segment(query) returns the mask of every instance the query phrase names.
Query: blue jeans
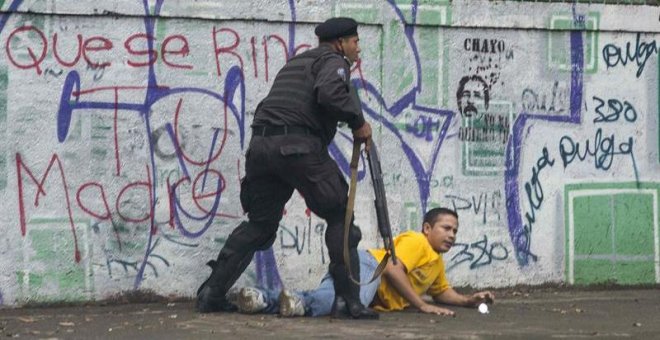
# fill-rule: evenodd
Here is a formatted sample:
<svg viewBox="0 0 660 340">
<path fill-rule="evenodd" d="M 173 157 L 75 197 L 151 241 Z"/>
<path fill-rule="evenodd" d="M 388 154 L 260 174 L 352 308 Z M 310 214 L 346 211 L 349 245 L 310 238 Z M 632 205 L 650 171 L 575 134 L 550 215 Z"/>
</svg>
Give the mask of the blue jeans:
<svg viewBox="0 0 660 340">
<path fill-rule="evenodd" d="M 311 316 L 318 316 L 329 315 L 331 311 L 335 296 L 334 285 L 333 280 L 330 274 L 326 273 L 317 289 L 293 293 L 302 297 L 305 307 L 306 315 Z M 360 270 L 360 281 L 365 282 L 371 279 L 378 265 L 376 260 L 367 250 L 359 250 Z M 369 284 L 360 287 L 360 300 L 363 305 L 369 306 L 373 300 L 377 292 L 381 279 L 379 276 L 378 278 Z M 267 306 L 263 313 L 274 314 L 279 313 L 279 291 L 268 289 L 259 288 L 266 298 Z"/>
</svg>

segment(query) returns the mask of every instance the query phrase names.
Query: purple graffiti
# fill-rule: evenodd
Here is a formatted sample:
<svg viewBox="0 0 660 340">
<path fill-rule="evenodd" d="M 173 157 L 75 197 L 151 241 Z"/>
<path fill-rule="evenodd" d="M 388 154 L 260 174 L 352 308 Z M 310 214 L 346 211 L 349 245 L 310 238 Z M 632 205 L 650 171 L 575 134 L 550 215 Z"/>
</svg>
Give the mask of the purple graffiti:
<svg viewBox="0 0 660 340">
<path fill-rule="evenodd" d="M 385 101 L 381 93 L 369 81 L 354 79 L 353 84 L 356 88 L 367 91 L 371 97 L 376 99 L 378 105 L 384 108 L 389 115 L 396 117 L 408 108 L 429 114 L 431 116 L 440 117 L 444 119 L 439 132 L 436 143 L 433 149 L 430 164 L 427 169 L 412 147 L 405 142 L 403 136 L 395 125 L 380 114 L 366 102 L 362 102 L 363 110 L 373 119 L 381 123 L 399 139 L 402 148 L 414 172 L 418 187 L 422 211 L 426 211 L 430 193 L 430 185 L 436 162 L 440 151 L 455 113 L 449 110 L 444 110 L 417 105 L 417 96 L 422 90 L 422 72 L 419 52 L 414 38 L 418 1 L 412 1 L 411 7 L 412 11 L 411 21 L 409 22 L 393 0 L 387 0 L 397 17 L 404 26 L 404 30 L 408 44 L 412 51 L 415 61 L 415 66 L 417 77 L 417 82 L 415 86 L 390 106 Z M 420 135 L 416 128 L 408 129 L 406 133 L 425 137 L 426 141 L 433 138 L 428 135 L 428 127 L 424 127 L 424 131 Z M 343 159 L 336 159 L 344 172 L 348 173 L 348 162 Z M 428 117 L 424 122 L 433 122 L 432 125 L 437 126 L 440 122 Z"/>
<path fill-rule="evenodd" d="M 150 64 L 148 70 L 148 80 L 144 103 L 83 101 L 80 97 L 83 91 L 79 74 L 74 70 L 67 75 L 62 91 L 57 116 L 57 140 L 63 144 L 68 135 L 74 111 L 95 109 L 133 111 L 143 116 L 147 136 L 152 132 L 149 112 L 156 103 L 172 95 L 191 93 L 207 95 L 215 99 L 231 112 L 235 119 L 240 136 L 241 149 L 245 146 L 245 82 L 240 68 L 234 66 L 226 73 L 224 94 L 193 87 L 171 88 L 159 87 L 155 73 L 154 65 Z M 381 94 L 371 83 L 364 81 L 354 81 L 356 88 L 365 90 L 376 98 L 378 103 L 392 116 L 396 117 L 406 109 L 414 109 L 432 116 L 444 118 L 428 170 L 411 147 L 406 143 L 397 128 L 365 103 L 363 105 L 365 112 L 392 132 L 401 142 L 402 148 L 416 175 L 422 209 L 426 210 L 430 192 L 430 180 L 434 171 L 436 161 L 454 114 L 450 111 L 421 106 L 416 103 L 417 95 L 422 89 L 420 56 L 414 38 L 418 1 L 412 1 L 412 18 L 409 22 L 393 0 L 387 0 L 403 25 L 406 38 L 414 56 L 417 79 L 416 85 L 405 94 L 388 105 Z M 177 188 L 180 182 L 167 186 L 171 189 L 169 198 L 173 201 L 175 206 L 173 218 L 179 230 L 184 236 L 197 237 L 203 234 L 211 224 L 219 205 L 219 194 L 225 180 L 219 178 L 217 195 L 211 211 L 202 216 L 194 216 L 183 209 L 176 195 Z M 274 260 L 274 255 L 271 249 L 259 254 L 257 259 L 262 265 L 258 266 L 258 277 L 270 279 L 264 281 L 271 287 L 281 284 Z M 165 0 L 157 0 L 151 14 L 148 0 L 143 0 L 145 32 L 147 36 L 153 36 L 156 18 L 160 12 Z M 152 184 L 150 210 L 154 210 L 157 200 L 156 191 L 159 181 L 157 168 L 154 158 L 154 145 L 149 144 Z M 140 286 L 148 259 L 153 249 L 154 222 L 152 217 L 150 232 L 144 257 L 134 284 L 136 289 Z M 288 55 L 293 56 L 296 50 L 295 43 L 296 12 L 294 0 L 288 0 L 292 18 L 289 26 Z M 422 131 L 410 129 L 405 133 L 422 136 L 430 141 L 432 137 L 428 128 L 437 128 L 441 121 L 433 118 L 424 118 Z M 175 148 L 182 171 L 186 177 L 190 178 L 183 158 L 183 154 L 171 124 L 166 124 L 166 130 Z M 203 228 L 194 233 L 183 226 L 179 217 L 180 213 L 193 220 L 200 221 L 208 219 Z M 329 148 L 331 153 L 344 172 L 348 174 L 348 161 L 334 143 Z M 210 154 L 212 155 L 218 135 L 217 130 L 213 137 Z M 240 109 L 234 105 L 233 100 L 237 92 L 240 99 Z M 15 0 L 10 7 L 10 11 L 15 10 L 22 1 Z M 0 21 L 0 30 L 3 28 L 9 14 L 5 14 Z M 153 50 L 153 39 L 147 39 L 148 50 Z M 365 178 L 366 170 L 361 169 L 359 179 Z M 123 90 L 123 86 L 116 86 L 113 91 Z M 204 173 L 203 188 L 205 187 L 207 173 Z"/>
<path fill-rule="evenodd" d="M 513 129 L 513 136 L 507 145 L 506 153 L 505 188 L 507 200 L 506 205 L 510 237 L 515 250 L 517 262 L 521 266 L 528 266 L 530 258 L 535 262 L 537 258 L 531 251 L 531 231 L 529 226 L 523 224 L 519 198 L 519 187 L 518 183 L 519 177 L 521 151 L 523 140 L 523 134 L 528 120 L 535 120 L 579 124 L 581 119 L 581 106 L 583 94 L 583 67 L 584 63 L 583 40 L 581 31 L 571 31 L 570 35 L 571 55 L 571 81 L 570 116 L 542 115 L 536 115 L 524 112 L 517 117 Z"/>
<path fill-rule="evenodd" d="M 22 4 L 23 0 L 13 0 L 6 12 L 1 15 L 0 16 L 0 32 L 2 32 L 11 14 L 16 11 L 21 4 Z"/>
<path fill-rule="evenodd" d="M 409 22 L 398 7 L 395 0 L 387 1 L 404 27 L 405 35 L 414 57 L 417 82 L 408 92 L 388 103 L 378 89 L 371 83 L 362 79 L 354 79 L 353 84 L 357 89 L 366 91 L 389 116 L 398 117 L 406 108 L 426 113 L 428 117 L 417 118 L 419 124 L 411 125 L 404 133 L 424 138 L 428 142 L 434 141 L 430 129 L 440 128 L 432 151 L 430 163 L 426 165 L 409 144 L 405 142 L 403 133 L 383 114 L 366 102 L 362 102 L 363 109 L 372 119 L 379 122 L 397 138 L 414 172 L 418 188 L 422 211 L 426 211 L 430 194 L 430 185 L 440 151 L 455 113 L 449 110 L 428 107 L 417 104 L 417 96 L 422 90 L 422 72 L 419 52 L 414 38 L 418 1 L 413 0 L 411 4 L 412 15 Z M 148 70 L 148 85 L 143 103 L 106 102 L 84 101 L 80 99 L 81 87 L 80 77 L 76 71 L 71 71 L 67 76 L 63 88 L 57 115 L 57 137 L 60 142 L 64 142 L 68 135 L 73 111 L 94 109 L 134 111 L 143 117 L 147 135 L 152 136 L 149 113 L 156 103 L 172 95 L 194 93 L 209 96 L 218 102 L 218 112 L 223 108 L 233 114 L 240 136 L 240 145 L 243 150 L 245 139 L 245 80 L 239 67 L 234 66 L 226 73 L 224 93 L 220 93 L 193 87 L 167 88 L 158 86 L 153 63 Z M 569 123 L 576 124 L 580 122 L 583 85 L 583 39 L 580 31 L 574 31 L 570 33 L 571 47 L 571 91 L 569 116 L 534 115 L 526 111 L 519 115 L 513 126 L 513 135 L 506 148 L 505 190 L 507 199 L 508 227 L 519 265 L 526 266 L 531 258 L 536 260 L 530 249 L 530 232 L 523 224 L 519 199 L 520 156 L 528 120 Z M 180 182 L 167 186 L 171 189 L 170 198 L 175 204 L 174 216 L 179 232 L 188 237 L 199 237 L 210 227 L 219 208 L 220 194 L 225 184 L 221 174 L 217 173 L 218 177 L 215 200 L 210 211 L 203 216 L 195 216 L 184 210 L 176 194 Z M 273 288 L 281 287 L 281 282 L 272 248 L 256 254 L 257 280 L 266 287 Z M 156 18 L 160 13 L 164 0 L 156 0 L 153 13 L 149 13 L 149 0 L 143 0 L 145 15 L 144 21 L 146 34 L 153 37 Z M 152 217 L 152 226 L 143 260 L 134 283 L 136 290 L 141 285 L 147 261 L 153 250 L 154 222 Z M 149 143 L 152 178 L 151 209 L 155 209 L 157 188 L 159 181 L 153 143 Z M 292 57 L 295 53 L 296 8 L 294 0 L 288 0 L 292 19 L 289 24 L 288 55 Z M 173 143 L 184 175 L 191 180 L 184 161 L 183 154 L 171 124 L 166 124 L 167 132 Z M 331 154 L 345 173 L 349 172 L 348 160 L 333 141 L 329 148 Z M 220 131 L 216 129 L 211 143 L 208 161 L 202 183 L 203 192 Z M 179 213 L 195 221 L 207 221 L 199 231 L 191 231 L 182 224 Z M 16 10 L 23 1 L 14 0 L 6 13 L 0 16 L 0 32 L 4 28 L 10 13 Z M 147 39 L 148 49 L 153 50 L 153 39 Z M 234 103 L 234 98 L 241 99 L 238 108 Z M 361 168 L 360 179 L 364 178 L 365 170 Z M 342 137 L 348 139 L 348 135 L 340 133 Z M 0 305 L 3 298 L 0 292 Z"/>
<path fill-rule="evenodd" d="M 182 154 L 181 146 L 176 135 L 171 123 L 166 123 L 166 130 L 175 147 L 175 153 L 177 157 L 179 164 L 185 176 L 186 177 L 190 178 L 189 173 L 185 164 L 185 160 L 183 159 Z M 215 137 L 213 142 L 215 144 Z M 213 151 L 213 144 L 211 149 Z"/>
<path fill-rule="evenodd" d="M 282 284 L 274 254 L 272 247 L 267 250 L 256 252 L 255 257 L 256 273 L 257 277 L 256 281 L 258 286 L 276 290 L 280 290 L 282 288 Z"/>
<path fill-rule="evenodd" d="M 245 89 L 244 80 L 240 70 L 236 65 L 227 72 L 225 83 L 224 95 L 204 89 L 191 87 L 169 88 L 158 86 L 153 63 L 148 70 L 148 81 L 144 103 L 106 102 L 84 101 L 80 99 L 81 89 L 80 77 L 75 70 L 70 72 L 67 76 L 63 88 L 57 118 L 57 125 L 58 141 L 64 142 L 69 132 L 70 124 L 74 111 L 93 109 L 134 111 L 143 117 L 147 136 L 151 136 L 152 132 L 149 112 L 156 103 L 170 96 L 190 93 L 194 93 L 209 96 L 218 101 L 217 111 L 230 111 L 236 120 L 241 140 L 241 147 L 243 147 L 245 132 Z M 185 166 L 184 157 L 172 127 L 170 123 L 165 127 L 175 147 L 181 168 L 186 177 L 182 180 L 169 186 L 171 199 L 174 204 L 173 218 L 179 231 L 186 237 L 199 237 L 210 227 L 219 207 L 221 190 L 224 188 L 225 182 L 220 173 L 207 167 L 202 186 L 205 187 L 207 172 L 214 172 L 218 177 L 217 189 L 212 208 L 204 216 L 194 216 L 183 209 L 176 194 L 178 186 L 185 180 L 192 181 Z M 155 19 L 160 13 L 164 0 L 157 0 L 154 9 L 154 13 L 149 13 L 149 5 L 147 0 L 142 0 L 146 17 L 144 19 L 146 35 L 153 36 L 155 24 Z M 139 287 L 143 279 L 145 268 L 148 264 L 147 260 L 153 251 L 154 222 L 152 217 L 150 232 L 144 256 L 139 268 L 134 285 L 135 290 Z M 159 182 L 157 167 L 154 157 L 154 143 L 148 143 L 149 147 L 152 177 L 151 204 L 150 210 L 153 210 L 158 199 L 155 192 Z M 179 213 L 195 221 L 207 220 L 203 227 L 198 231 L 191 231 L 182 225 Z M 218 138 L 217 129 L 212 141 L 209 163 L 213 157 L 215 144 Z M 240 97 L 240 109 L 234 105 L 233 99 L 237 93 Z M 148 39 L 148 49 L 153 49 L 153 39 Z M 124 87 L 118 86 L 113 90 L 118 91 Z"/>
</svg>

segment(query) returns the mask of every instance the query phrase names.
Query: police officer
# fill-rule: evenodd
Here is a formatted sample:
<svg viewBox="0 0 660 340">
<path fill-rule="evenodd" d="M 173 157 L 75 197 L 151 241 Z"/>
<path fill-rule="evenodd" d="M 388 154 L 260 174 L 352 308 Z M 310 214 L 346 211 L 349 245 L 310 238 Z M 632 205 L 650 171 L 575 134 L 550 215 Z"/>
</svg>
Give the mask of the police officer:
<svg viewBox="0 0 660 340">
<path fill-rule="evenodd" d="M 268 95 L 257 107 L 252 127 L 252 137 L 246 155 L 246 174 L 241 183 L 240 201 L 250 220 L 240 224 L 229 236 L 216 261 L 208 262 L 213 269 L 211 276 L 200 286 L 197 295 L 197 309 L 202 313 L 226 310 L 230 305 L 224 296 L 251 261 L 255 251 L 268 249 L 274 242 L 285 205 L 296 189 L 301 193 L 308 207 L 327 222 L 325 239 L 330 259 L 329 271 L 333 277 L 336 295 L 332 313 L 334 317 L 347 317 L 377 320 L 378 314 L 363 306 L 359 299 L 359 286 L 351 281 L 344 261 L 343 226 L 346 209 L 348 186 L 339 168 L 329 155 L 327 147 L 334 137 L 338 122 L 345 122 L 352 130 L 353 138 L 369 147 L 372 133 L 370 124 L 365 121 L 357 94 L 350 82 L 350 67 L 357 59 L 360 52 L 356 20 L 349 18 L 331 18 L 316 27 L 315 32 L 319 39 L 319 46 L 294 57 L 280 70 Z M 357 249 L 361 236 L 359 229 L 351 223 L 349 242 L 349 254 L 353 276 L 359 279 L 359 264 Z"/>
</svg>

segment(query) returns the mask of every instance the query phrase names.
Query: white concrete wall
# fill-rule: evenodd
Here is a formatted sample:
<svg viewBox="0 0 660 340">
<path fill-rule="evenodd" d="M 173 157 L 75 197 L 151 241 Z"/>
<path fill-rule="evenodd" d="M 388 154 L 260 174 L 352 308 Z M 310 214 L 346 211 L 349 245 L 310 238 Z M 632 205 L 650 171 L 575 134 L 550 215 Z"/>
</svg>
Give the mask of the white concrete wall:
<svg viewBox="0 0 660 340">
<path fill-rule="evenodd" d="M 203 263 L 216 256 L 230 230 L 244 218 L 237 196 L 252 115 L 287 57 L 316 45 L 313 26 L 333 15 L 349 15 L 361 21 L 362 62 L 352 73 L 382 156 L 391 218 L 395 232 L 419 228 L 424 210 L 438 205 L 456 208 L 460 214 L 459 243 L 444 257 L 453 285 L 508 286 L 520 284 L 616 282 L 623 284 L 656 283 L 660 280 L 658 194 L 660 187 L 658 117 L 658 42 L 659 7 L 478 1 L 347 1 L 87 1 L 2 1 L 0 76 L 0 255 L 0 305 L 19 305 L 28 302 L 93 300 L 130 290 L 151 290 L 161 295 L 191 296 L 210 271 Z M 324 221 L 308 213 L 299 194 L 290 201 L 273 249 L 259 254 L 241 282 L 298 288 L 315 287 L 329 261 L 323 242 Z M 489 107 L 479 106 L 480 118 L 464 119 L 458 111 L 457 92 L 461 78 L 474 75 L 488 83 Z M 356 218 L 365 235 L 362 247 L 379 246 L 368 176 L 359 183 Z M 346 170 L 352 147 L 346 128 L 336 138 L 330 153 Z M 463 133 L 473 127 L 493 130 L 487 141 L 474 142 Z"/>
</svg>

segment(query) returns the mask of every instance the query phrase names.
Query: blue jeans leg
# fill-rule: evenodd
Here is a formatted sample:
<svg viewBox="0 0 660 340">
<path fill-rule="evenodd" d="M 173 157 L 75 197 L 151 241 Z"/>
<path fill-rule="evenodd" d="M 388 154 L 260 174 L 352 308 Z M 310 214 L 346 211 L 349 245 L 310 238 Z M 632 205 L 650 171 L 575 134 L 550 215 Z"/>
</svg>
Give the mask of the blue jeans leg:
<svg viewBox="0 0 660 340">
<path fill-rule="evenodd" d="M 333 280 L 330 274 L 326 273 L 320 284 L 316 289 L 300 292 L 293 292 L 303 298 L 307 316 L 320 316 L 329 315 L 331 311 L 335 296 L 334 285 Z M 360 282 L 366 282 L 371 279 L 378 265 L 376 260 L 367 250 L 358 250 L 360 262 Z M 267 307 L 261 312 L 267 314 L 275 314 L 279 313 L 279 291 L 258 287 L 262 292 L 266 299 Z M 360 300 L 363 305 L 369 306 L 373 300 L 377 292 L 381 279 L 379 276 L 378 278 L 369 284 L 360 286 Z"/>
<path fill-rule="evenodd" d="M 312 290 L 299 293 L 303 298 L 307 315 L 318 316 L 329 315 L 331 311 L 335 296 L 334 285 L 333 280 L 330 274 L 326 273 L 317 289 Z M 378 264 L 375 258 L 367 250 L 358 250 L 360 262 L 360 282 L 366 282 L 371 279 L 376 269 Z M 377 292 L 378 287 L 380 283 L 380 277 L 367 285 L 360 286 L 360 299 L 363 305 L 368 306 L 372 301 Z"/>
</svg>

